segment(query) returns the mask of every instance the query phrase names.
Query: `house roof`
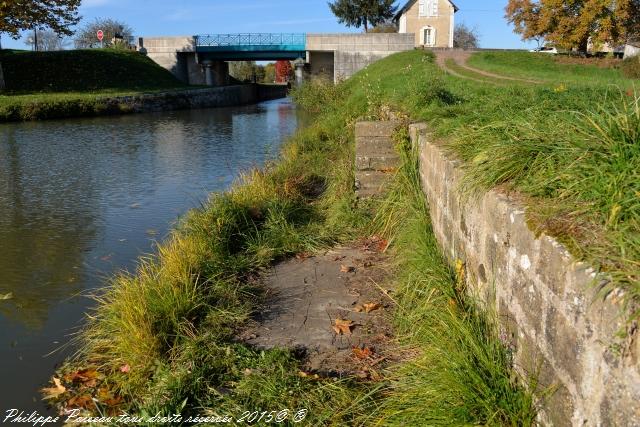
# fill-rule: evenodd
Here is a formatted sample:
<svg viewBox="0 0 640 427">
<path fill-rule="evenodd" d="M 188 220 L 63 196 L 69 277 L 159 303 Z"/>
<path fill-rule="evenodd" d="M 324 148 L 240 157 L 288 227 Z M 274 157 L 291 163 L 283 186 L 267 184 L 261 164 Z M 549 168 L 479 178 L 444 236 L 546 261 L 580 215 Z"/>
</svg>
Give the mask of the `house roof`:
<svg viewBox="0 0 640 427">
<path fill-rule="evenodd" d="M 395 17 L 395 19 L 399 19 L 401 15 L 405 13 L 408 9 L 412 7 L 416 0 L 409 0 L 404 6 L 400 8 Z M 454 12 L 457 12 L 461 9 L 455 5 L 453 1 L 449 0 L 448 0 L 450 4 L 454 7 Z"/>
</svg>

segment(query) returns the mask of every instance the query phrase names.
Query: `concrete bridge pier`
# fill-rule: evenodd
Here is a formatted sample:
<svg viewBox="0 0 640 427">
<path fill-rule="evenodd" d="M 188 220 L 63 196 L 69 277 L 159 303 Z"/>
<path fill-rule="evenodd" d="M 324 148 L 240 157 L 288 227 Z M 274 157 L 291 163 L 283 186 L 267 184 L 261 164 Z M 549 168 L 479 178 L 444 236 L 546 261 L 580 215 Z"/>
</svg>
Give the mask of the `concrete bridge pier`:
<svg viewBox="0 0 640 427">
<path fill-rule="evenodd" d="M 204 70 L 205 78 L 205 84 L 208 86 L 223 86 L 229 84 L 229 64 L 225 61 L 203 60 L 201 64 Z"/>
<path fill-rule="evenodd" d="M 304 74 L 305 62 L 302 58 L 298 58 L 294 63 L 295 73 L 295 80 L 296 86 L 300 86 L 303 84 L 304 80 Z"/>
</svg>

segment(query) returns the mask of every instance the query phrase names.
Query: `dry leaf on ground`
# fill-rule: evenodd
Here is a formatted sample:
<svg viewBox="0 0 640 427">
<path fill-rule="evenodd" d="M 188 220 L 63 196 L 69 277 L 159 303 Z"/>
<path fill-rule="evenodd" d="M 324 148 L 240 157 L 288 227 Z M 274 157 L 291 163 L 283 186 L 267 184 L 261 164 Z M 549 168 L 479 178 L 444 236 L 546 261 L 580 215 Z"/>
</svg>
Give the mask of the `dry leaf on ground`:
<svg viewBox="0 0 640 427">
<path fill-rule="evenodd" d="M 354 356 L 358 359 L 363 360 L 370 358 L 373 354 L 374 353 L 372 349 L 368 347 L 361 348 L 357 347 L 354 347 L 352 351 Z"/>
<path fill-rule="evenodd" d="M 54 399 L 58 397 L 66 392 L 66 388 L 62 384 L 60 379 L 53 377 L 54 387 L 43 388 L 41 391 L 45 395 L 43 399 Z"/>
<path fill-rule="evenodd" d="M 341 334 L 350 335 L 351 331 L 354 326 L 353 321 L 348 320 L 344 319 L 335 319 L 333 329 L 338 335 L 343 335 Z"/>
<path fill-rule="evenodd" d="M 366 313 L 370 313 L 371 312 L 379 309 L 382 308 L 381 304 L 371 302 L 373 303 L 367 303 L 363 304 L 363 308 Z"/>
</svg>

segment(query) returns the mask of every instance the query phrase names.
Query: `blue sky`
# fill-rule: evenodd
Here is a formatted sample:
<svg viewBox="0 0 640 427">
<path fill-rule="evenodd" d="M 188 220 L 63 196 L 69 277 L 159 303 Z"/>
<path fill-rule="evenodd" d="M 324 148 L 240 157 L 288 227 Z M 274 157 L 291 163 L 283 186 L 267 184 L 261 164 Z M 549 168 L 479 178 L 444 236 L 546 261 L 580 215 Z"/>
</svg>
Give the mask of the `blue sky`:
<svg viewBox="0 0 640 427">
<path fill-rule="evenodd" d="M 81 11 L 84 20 L 91 20 L 97 17 L 107 17 L 119 19 L 131 25 L 138 36 L 177 35 L 186 35 L 211 33 L 260 32 L 351 32 L 360 30 L 347 28 L 337 23 L 324 0 L 126 0 L 83 0 Z M 529 46 L 521 41 L 519 37 L 513 33 L 503 17 L 507 0 L 454 0 L 461 10 L 456 15 L 457 21 L 477 28 L 481 36 L 481 47 L 496 48 L 523 48 Z M 2 41 L 4 47 L 25 48 L 24 42 L 10 40 L 5 36 Z M 405 4 L 399 0 L 397 4 Z"/>
</svg>

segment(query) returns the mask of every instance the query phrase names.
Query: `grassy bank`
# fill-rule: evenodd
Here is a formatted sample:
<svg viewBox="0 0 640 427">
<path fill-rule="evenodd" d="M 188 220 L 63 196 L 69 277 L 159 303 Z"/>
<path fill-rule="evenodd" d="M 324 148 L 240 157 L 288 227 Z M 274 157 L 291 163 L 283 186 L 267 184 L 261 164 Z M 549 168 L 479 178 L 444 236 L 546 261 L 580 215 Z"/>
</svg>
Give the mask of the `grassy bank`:
<svg viewBox="0 0 640 427">
<path fill-rule="evenodd" d="M 279 162 L 248 174 L 227 193 L 216 195 L 201 209 L 191 212 L 154 256 L 143 261 L 135 274 L 114 278 L 79 337 L 80 355 L 63 367 L 59 375 L 67 389 L 58 399 L 65 405 L 103 414 L 121 410 L 141 414 L 220 414 L 307 408 L 309 425 L 531 425 L 535 414 L 532 394 L 523 391 L 524 384 L 535 390 L 535 378 L 519 378 L 512 372 L 510 352 L 499 331 L 490 307 L 481 307 L 464 295 L 459 274 L 447 265 L 437 247 L 419 186 L 416 158 L 402 134 L 397 137 L 405 161 L 388 196 L 380 202 L 357 202 L 353 192 L 353 125 L 358 118 L 386 119 L 394 111 L 409 120 L 425 120 L 453 153 L 465 161 L 468 194 L 495 186 L 520 191 L 529 207 L 531 226 L 546 230 L 567 243 L 576 255 L 604 268 L 615 278 L 613 285 L 626 287 L 631 302 L 638 293 L 638 153 L 640 114 L 636 97 L 600 81 L 572 84 L 559 78 L 546 85 L 490 85 L 443 75 L 431 55 L 418 51 L 398 54 L 378 62 L 341 85 L 310 84 L 295 94 L 297 103 L 317 114 L 314 124 L 295 135 L 284 147 Z M 233 339 L 259 305 L 263 293 L 254 276 L 274 262 L 302 251 L 309 251 L 376 232 L 391 241 L 390 250 L 397 267 L 396 320 L 398 350 L 413 355 L 384 372 L 380 381 L 318 379 L 299 375 L 299 355 L 286 350 L 258 351 L 238 343 Z M 545 58 L 526 57 L 526 68 L 547 66 Z M 613 81 L 631 84 L 615 75 Z"/>
<path fill-rule="evenodd" d="M 360 117 L 384 118 L 393 110 L 415 115 L 419 107 L 443 112 L 464 102 L 463 98 L 448 89 L 431 56 L 416 51 L 388 59 L 340 86 L 312 84 L 295 94 L 299 104 L 317 113 L 314 124 L 295 135 L 284 147 L 278 162 L 248 174 L 226 193 L 212 196 L 210 201 L 184 218 L 168 240 L 159 247 L 158 254 L 142 261 L 136 273 L 113 278 L 109 288 L 98 297 L 97 305 L 77 342 L 80 350 L 76 358 L 67 362 L 56 375 L 65 389 L 56 399 L 62 407 L 83 409 L 94 414 L 109 414 L 125 410 L 131 414 L 240 415 L 245 411 L 309 410 L 305 425 L 530 425 L 534 415 L 532 395 L 523 392 L 510 367 L 510 356 L 490 315 L 462 295 L 457 274 L 447 266 L 435 243 L 417 179 L 417 161 L 401 134 L 399 148 L 405 159 L 390 195 L 383 201 L 359 202 L 353 193 L 354 123 Z M 380 380 L 334 379 L 299 375 L 301 361 L 297 353 L 286 350 L 259 351 L 236 342 L 235 337 L 261 303 L 262 291 L 254 277 L 274 262 L 300 252 L 307 252 L 374 233 L 382 234 L 392 243 L 391 251 L 399 272 L 395 300 L 398 350 L 413 355 L 382 374 Z"/>
<path fill-rule="evenodd" d="M 108 49 L 92 49 L 49 52 L 37 52 L 4 50 L 0 51 L 0 59 L 5 79 L 6 89 L 0 96 L 0 121 L 28 120 L 65 117 L 86 116 L 127 112 L 125 109 L 107 104 L 104 99 L 110 97 L 183 88 L 187 87 L 169 72 L 137 52 Z"/>
</svg>

